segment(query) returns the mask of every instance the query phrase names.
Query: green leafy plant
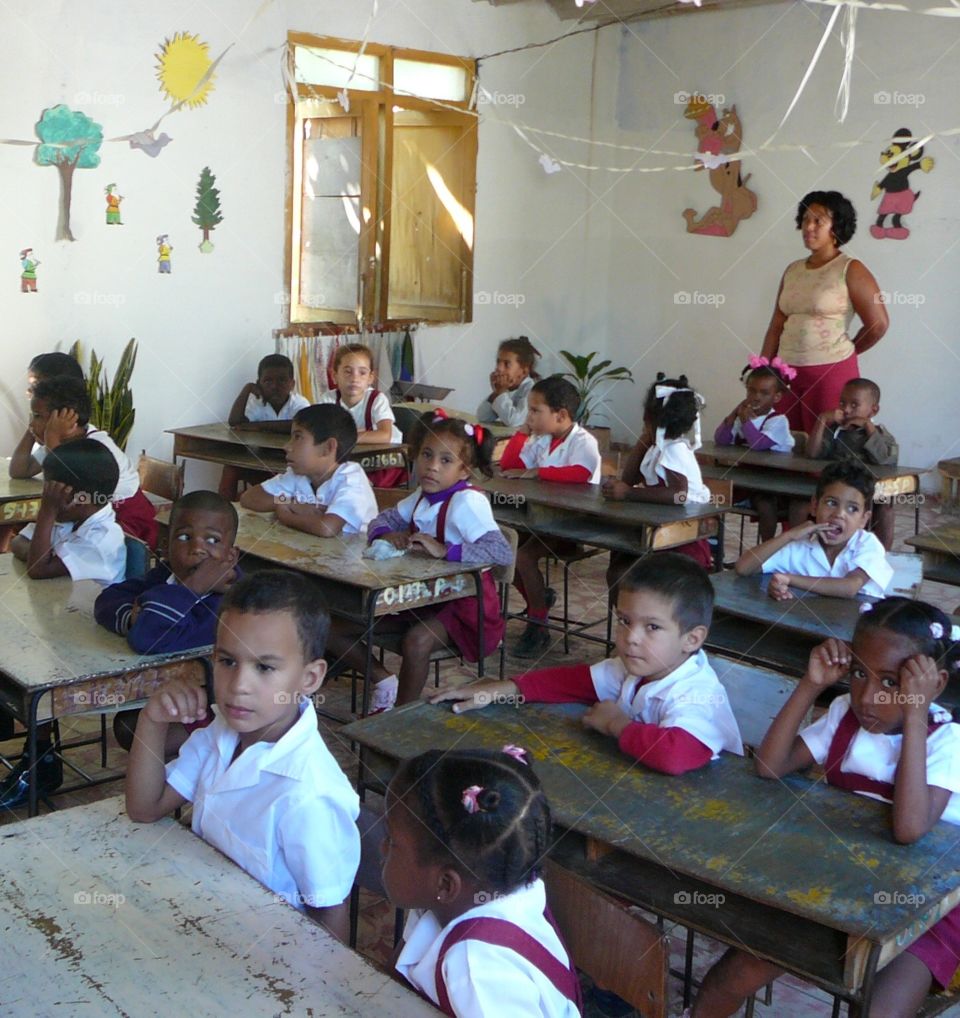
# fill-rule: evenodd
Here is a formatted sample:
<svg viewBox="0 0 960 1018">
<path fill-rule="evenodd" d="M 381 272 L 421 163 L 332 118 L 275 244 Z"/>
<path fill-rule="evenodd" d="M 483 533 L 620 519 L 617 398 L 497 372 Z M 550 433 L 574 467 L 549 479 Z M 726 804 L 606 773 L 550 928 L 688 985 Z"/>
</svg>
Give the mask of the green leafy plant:
<svg viewBox="0 0 960 1018">
<path fill-rule="evenodd" d="M 601 387 L 615 381 L 627 380 L 633 383 L 634 379 L 629 368 L 621 366 L 611 367 L 612 361 L 608 359 L 592 364 L 596 351 L 585 355 L 577 355 L 561 349 L 560 354 L 571 368 L 563 373 L 563 377 L 570 379 L 576 387 L 580 398 L 580 404 L 577 415 L 577 422 L 583 425 L 589 424 L 591 416 L 606 400 L 600 397 L 599 391 Z"/>
<path fill-rule="evenodd" d="M 91 349 L 89 369 L 85 372 L 91 404 L 91 423 L 108 434 L 121 449 L 125 449 L 135 418 L 135 411 L 130 383 L 136 360 L 137 350 L 136 340 L 132 337 L 123 351 L 112 384 L 104 368 L 104 363 Z M 82 365 L 79 339 L 68 351 Z"/>
</svg>

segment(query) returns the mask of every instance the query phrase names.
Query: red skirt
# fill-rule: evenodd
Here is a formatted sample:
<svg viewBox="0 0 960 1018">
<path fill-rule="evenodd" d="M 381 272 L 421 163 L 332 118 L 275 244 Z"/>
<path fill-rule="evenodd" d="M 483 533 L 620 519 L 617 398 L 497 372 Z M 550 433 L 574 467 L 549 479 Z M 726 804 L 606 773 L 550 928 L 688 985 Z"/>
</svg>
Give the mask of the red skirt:
<svg viewBox="0 0 960 1018">
<path fill-rule="evenodd" d="M 158 531 L 155 508 L 139 488 L 133 496 L 113 503 L 117 519 L 124 533 L 144 541 L 152 550 L 156 550 Z"/>
<path fill-rule="evenodd" d="M 685 555 L 691 558 L 699 564 L 708 572 L 712 572 L 714 568 L 714 559 L 710 544 L 705 538 L 665 550 Z"/>
<path fill-rule="evenodd" d="M 960 964 L 960 908 L 954 908 L 905 950 L 913 954 L 929 969 L 934 979 L 941 988 L 948 988 Z"/>
<path fill-rule="evenodd" d="M 407 484 L 408 480 L 408 474 L 406 469 L 402 467 L 388 467 L 369 472 L 367 476 L 370 484 L 376 488 L 392 488 L 401 487 Z"/>
<path fill-rule="evenodd" d="M 841 392 L 846 383 L 859 376 L 858 356 L 854 353 L 842 361 L 828 364 L 796 366 L 797 376 L 791 383 L 791 387 L 783 396 L 778 408 L 778 412 L 788 417 L 791 429 L 810 433 L 820 413 L 837 409 Z"/>
</svg>

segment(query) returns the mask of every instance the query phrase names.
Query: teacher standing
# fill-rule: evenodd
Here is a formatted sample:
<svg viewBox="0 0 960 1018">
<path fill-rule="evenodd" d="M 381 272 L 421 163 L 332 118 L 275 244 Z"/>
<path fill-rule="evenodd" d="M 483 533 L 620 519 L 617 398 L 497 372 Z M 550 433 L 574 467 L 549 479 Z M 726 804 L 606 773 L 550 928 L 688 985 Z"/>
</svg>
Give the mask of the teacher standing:
<svg viewBox="0 0 960 1018">
<path fill-rule="evenodd" d="M 858 355 L 878 343 L 885 333 L 890 322 L 875 279 L 863 264 L 840 251 L 856 230 L 856 214 L 851 202 L 838 191 L 811 191 L 800 201 L 795 219 L 809 256 L 789 264 L 782 278 L 776 305 L 763 342 L 762 355 L 771 359 L 776 355 L 798 370 L 781 406 L 793 429 L 810 432 L 819 414 L 837 408 L 841 390 L 847 382 L 859 376 Z M 851 340 L 847 327 L 855 314 L 862 326 Z"/>
</svg>

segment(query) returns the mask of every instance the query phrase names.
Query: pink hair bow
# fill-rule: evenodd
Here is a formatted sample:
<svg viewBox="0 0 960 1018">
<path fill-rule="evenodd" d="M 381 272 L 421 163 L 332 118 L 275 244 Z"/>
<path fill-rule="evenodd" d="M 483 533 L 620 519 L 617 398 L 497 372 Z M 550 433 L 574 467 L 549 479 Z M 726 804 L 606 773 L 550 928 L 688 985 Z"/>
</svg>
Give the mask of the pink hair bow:
<svg viewBox="0 0 960 1018">
<path fill-rule="evenodd" d="M 748 362 L 750 369 L 756 369 L 762 367 L 770 367 L 788 381 L 795 379 L 797 375 L 796 369 L 791 366 L 778 356 L 774 356 L 772 360 L 766 357 L 758 355 L 750 355 Z"/>
<path fill-rule="evenodd" d="M 478 801 L 478 797 L 483 791 L 482 786 L 473 785 L 463 790 L 461 802 L 467 813 L 472 815 L 480 811 L 480 807 Z"/>
<path fill-rule="evenodd" d="M 435 411 L 433 415 L 432 422 L 435 423 L 448 419 L 448 415 L 442 407 L 438 407 Z"/>
<path fill-rule="evenodd" d="M 502 752 L 512 757 L 524 765 L 528 765 L 527 755 L 527 751 L 522 747 L 511 744 L 507 744 L 502 747 Z"/>
</svg>

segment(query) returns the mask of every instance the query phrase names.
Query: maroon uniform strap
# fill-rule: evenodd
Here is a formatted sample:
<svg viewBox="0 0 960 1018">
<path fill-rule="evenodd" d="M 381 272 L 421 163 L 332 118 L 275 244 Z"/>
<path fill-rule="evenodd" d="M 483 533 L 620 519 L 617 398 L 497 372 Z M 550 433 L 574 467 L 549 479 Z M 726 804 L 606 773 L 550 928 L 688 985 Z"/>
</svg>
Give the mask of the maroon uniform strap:
<svg viewBox="0 0 960 1018">
<path fill-rule="evenodd" d="M 367 432 L 373 430 L 372 413 L 372 407 L 375 400 L 380 394 L 378 390 L 373 389 L 369 394 L 365 409 L 364 420 L 364 427 Z M 336 391 L 336 405 L 341 405 L 341 394 L 339 388 Z"/>
</svg>

